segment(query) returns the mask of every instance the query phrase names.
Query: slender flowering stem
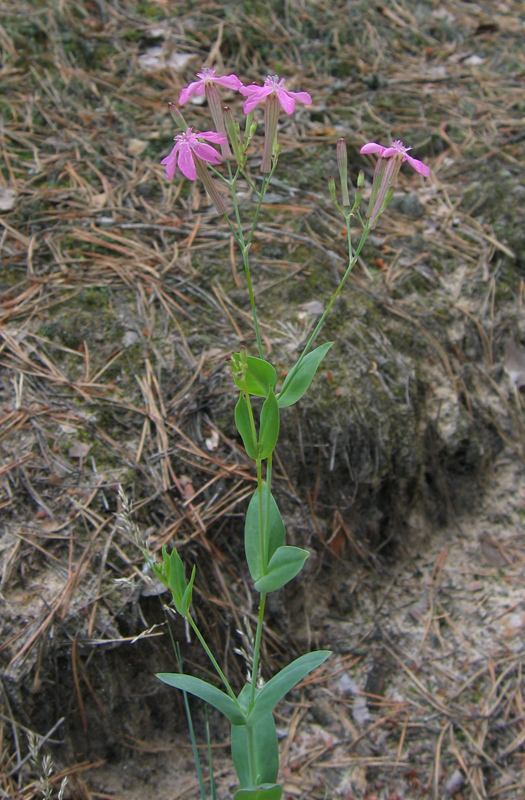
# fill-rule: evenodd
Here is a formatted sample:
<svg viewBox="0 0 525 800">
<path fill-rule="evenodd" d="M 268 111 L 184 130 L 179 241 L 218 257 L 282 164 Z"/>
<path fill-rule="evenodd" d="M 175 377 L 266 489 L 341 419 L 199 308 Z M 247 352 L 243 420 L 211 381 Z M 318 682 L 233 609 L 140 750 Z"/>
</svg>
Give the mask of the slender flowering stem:
<svg viewBox="0 0 525 800">
<path fill-rule="evenodd" d="M 266 502 L 263 510 L 263 494 L 262 490 L 263 486 L 261 470 L 261 461 L 257 459 L 257 474 L 259 498 L 259 522 L 261 534 L 261 562 L 264 575 L 267 569 L 269 552 L 269 543 L 271 496 L 272 454 L 267 458 L 266 487 Z M 266 599 L 266 593 L 261 593 L 255 642 L 253 655 L 252 676 L 252 681 L 250 693 L 249 712 L 253 708 L 259 667 L 260 647 L 261 643 Z"/>
<path fill-rule="evenodd" d="M 245 242 L 235 190 L 235 179 L 231 175 L 231 168 L 228 161 L 228 167 L 230 175 L 230 184 L 237 226 L 237 231 L 228 216 L 224 217 L 238 244 L 242 254 L 244 267 L 248 290 L 254 328 L 258 349 L 259 357 L 263 358 L 264 356 L 257 315 L 255 300 L 251 278 L 249 259 L 248 252 L 250 242 Z M 253 235 L 253 225 L 249 236 Z"/>
<path fill-rule="evenodd" d="M 325 321 L 327 316 L 340 294 L 345 283 L 357 261 L 371 228 L 369 221 L 367 221 L 358 246 L 352 258 L 350 251 L 349 263 L 344 275 L 340 283 L 331 298 L 326 308 L 309 338 L 298 360 L 292 369 L 292 375 L 296 373 L 305 357 L 308 353 L 319 332 Z M 349 240 L 350 238 L 349 221 L 346 229 Z"/>
<path fill-rule="evenodd" d="M 277 164 L 274 162 L 270 173 L 263 176 L 263 183 L 260 192 L 256 192 L 258 196 L 258 203 L 254 215 L 254 217 L 250 233 L 248 237 L 248 244 L 251 244 L 252 239 L 255 232 L 256 227 L 262 203 L 267 189 L 271 181 Z"/>
<path fill-rule="evenodd" d="M 192 616 L 188 612 L 187 618 L 198 639 L 222 681 L 231 699 L 235 701 L 236 706 L 242 711 L 235 695 L 227 679 L 219 665 L 208 646 L 197 625 Z"/>
<path fill-rule="evenodd" d="M 264 354 L 258 321 L 255 300 L 252 283 L 249 259 L 249 251 L 256 228 L 259 215 L 266 191 L 275 170 L 276 164 L 273 165 L 269 175 L 264 175 L 260 192 L 249 182 L 258 197 L 258 201 L 248 236 L 244 238 L 235 188 L 239 172 L 247 178 L 243 170 L 238 169 L 233 177 L 230 164 L 228 161 L 229 183 L 233 201 L 237 230 L 227 215 L 225 218 L 240 248 L 246 277 L 252 315 L 259 357 L 264 359 Z"/>
</svg>

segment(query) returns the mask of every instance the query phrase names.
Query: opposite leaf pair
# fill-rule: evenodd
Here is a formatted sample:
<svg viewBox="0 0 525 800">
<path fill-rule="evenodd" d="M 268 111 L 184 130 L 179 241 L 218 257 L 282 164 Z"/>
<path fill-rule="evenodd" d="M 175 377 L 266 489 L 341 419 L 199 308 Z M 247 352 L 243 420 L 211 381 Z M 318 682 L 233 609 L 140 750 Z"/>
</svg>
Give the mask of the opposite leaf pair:
<svg viewBox="0 0 525 800">
<path fill-rule="evenodd" d="M 280 700 L 308 674 L 321 665 L 330 655 L 332 651 L 322 650 L 303 655 L 292 662 L 266 683 L 261 690 L 255 691 L 253 701 L 250 706 L 251 684 L 246 684 L 236 699 L 204 681 L 195 677 L 176 673 L 160 673 L 157 677 L 165 683 L 202 699 L 226 716 L 232 725 L 232 755 L 240 784 L 240 789 L 234 797 L 249 800 L 279 800 L 283 789 L 276 784 L 279 766 L 277 740 L 273 710 Z"/>
</svg>

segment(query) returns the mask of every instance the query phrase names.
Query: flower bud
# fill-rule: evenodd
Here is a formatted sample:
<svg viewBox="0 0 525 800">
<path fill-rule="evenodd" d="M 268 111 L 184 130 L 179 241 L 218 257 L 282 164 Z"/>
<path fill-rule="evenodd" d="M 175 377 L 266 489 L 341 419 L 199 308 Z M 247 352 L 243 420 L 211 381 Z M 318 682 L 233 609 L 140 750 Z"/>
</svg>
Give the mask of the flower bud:
<svg viewBox="0 0 525 800">
<path fill-rule="evenodd" d="M 253 120 L 254 116 L 254 112 L 252 110 L 246 117 L 245 125 L 244 140 L 244 150 L 245 152 L 255 132 L 257 126 L 257 122 Z"/>
<path fill-rule="evenodd" d="M 226 130 L 230 143 L 232 147 L 235 159 L 238 165 L 242 165 L 243 159 L 239 138 L 239 126 L 233 116 L 231 109 L 228 107 L 224 107 L 223 111 Z"/>
<path fill-rule="evenodd" d="M 328 179 L 328 186 L 331 197 L 334 203 L 337 202 L 336 197 L 336 189 L 334 177 L 331 174 Z"/>
<path fill-rule="evenodd" d="M 384 211 L 390 202 L 395 192 L 395 186 L 389 189 L 386 194 L 381 207 L 379 213 L 380 214 Z"/>
<path fill-rule="evenodd" d="M 170 102 L 168 106 L 174 120 L 178 128 L 186 132 L 188 126 L 182 114 L 176 105 Z"/>
<path fill-rule="evenodd" d="M 338 140 L 336 150 L 338 167 L 341 185 L 343 207 L 349 207 L 350 205 L 348 186 L 347 154 L 346 142 L 342 138 Z"/>
<path fill-rule="evenodd" d="M 359 208 L 362 199 L 364 184 L 364 171 L 360 170 L 357 181 L 357 187 L 355 203 L 355 208 Z"/>
<path fill-rule="evenodd" d="M 250 132 L 252 125 L 254 116 L 254 112 L 252 111 L 247 114 L 245 122 L 245 136 L 248 136 Z"/>
</svg>

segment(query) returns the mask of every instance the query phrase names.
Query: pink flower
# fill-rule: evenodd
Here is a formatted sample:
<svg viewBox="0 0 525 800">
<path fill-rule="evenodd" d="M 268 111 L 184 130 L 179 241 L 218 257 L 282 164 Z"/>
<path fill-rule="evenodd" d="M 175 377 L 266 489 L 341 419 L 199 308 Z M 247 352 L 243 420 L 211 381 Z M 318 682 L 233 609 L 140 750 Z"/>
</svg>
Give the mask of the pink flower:
<svg viewBox="0 0 525 800">
<path fill-rule="evenodd" d="M 360 154 L 379 153 L 381 158 L 386 158 L 400 154 L 403 156 L 401 163 L 406 161 L 419 173 L 426 177 L 430 175 L 431 169 L 419 160 L 408 155 L 408 150 L 413 149 L 410 147 L 405 147 L 401 140 L 395 140 L 390 147 L 385 147 L 374 142 L 366 143 L 361 149 Z"/>
<path fill-rule="evenodd" d="M 293 113 L 296 100 L 305 104 L 312 104 L 311 96 L 306 92 L 294 92 L 284 89 L 284 79 L 279 80 L 279 76 L 267 76 L 262 87 L 255 84 L 240 87 L 239 91 L 248 98 L 245 102 L 243 109 L 245 114 L 249 113 L 260 103 L 267 97 L 272 94 L 276 95 L 283 110 L 288 114 Z"/>
<path fill-rule="evenodd" d="M 380 216 L 389 204 L 395 190 L 396 182 L 402 164 L 405 160 L 418 172 L 427 178 L 430 174 L 430 168 L 418 160 L 408 155 L 407 151 L 412 148 L 405 148 L 401 140 L 395 140 L 388 148 L 373 142 L 365 144 L 360 150 L 361 154 L 370 153 L 379 153 L 380 157 L 376 163 L 371 194 L 366 215 L 372 230 L 374 229 Z"/>
<path fill-rule="evenodd" d="M 205 93 L 206 88 L 206 84 L 210 85 L 216 83 L 233 90 L 238 91 L 242 86 L 241 81 L 233 74 L 226 76 L 216 77 L 214 68 L 205 67 L 201 72 L 197 73 L 197 76 L 200 80 L 192 82 L 185 88 L 182 91 L 179 98 L 179 103 L 181 106 L 185 104 L 193 94 L 200 96 Z"/>
<path fill-rule="evenodd" d="M 177 162 L 182 173 L 190 180 L 196 180 L 197 175 L 194 157 L 215 165 L 220 163 L 222 159 L 218 152 L 210 145 L 200 141 L 201 138 L 216 144 L 223 144 L 226 140 L 222 134 L 211 131 L 202 133 L 194 132 L 189 126 L 186 131 L 174 137 L 176 143 L 170 154 L 160 162 L 166 167 L 166 179 L 172 179 L 175 174 Z"/>
</svg>

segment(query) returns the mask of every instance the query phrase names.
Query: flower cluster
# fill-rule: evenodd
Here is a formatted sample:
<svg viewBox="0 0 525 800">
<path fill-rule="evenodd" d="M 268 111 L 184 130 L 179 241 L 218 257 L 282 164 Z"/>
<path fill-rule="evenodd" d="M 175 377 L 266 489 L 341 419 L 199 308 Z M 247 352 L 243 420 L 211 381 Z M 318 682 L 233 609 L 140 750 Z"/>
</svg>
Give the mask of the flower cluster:
<svg viewBox="0 0 525 800">
<path fill-rule="evenodd" d="M 223 159 L 235 159 L 241 170 L 246 160 L 245 152 L 247 144 L 255 129 L 251 122 L 251 115 L 257 106 L 264 104 L 265 135 L 261 171 L 266 174 L 271 173 L 278 154 L 277 139 L 278 118 L 281 108 L 287 115 L 294 112 L 296 102 L 310 105 L 313 98 L 306 92 L 296 92 L 285 88 L 285 80 L 276 75 L 266 77 L 263 85 L 253 84 L 245 86 L 235 74 L 218 76 L 214 68 L 205 67 L 197 74 L 197 78 L 181 91 L 178 104 L 183 107 L 193 95 L 206 96 L 216 131 L 196 132 L 185 123 L 181 113 L 172 107 L 177 124 L 185 131 L 175 136 L 175 145 L 170 154 L 160 162 L 166 169 L 166 178 L 173 179 L 178 165 L 184 176 L 191 180 L 201 179 L 219 213 L 226 214 L 226 207 L 210 175 L 207 164 L 214 166 L 220 164 Z M 362 154 L 378 153 L 379 157 L 375 170 L 371 196 L 367 212 L 370 228 L 374 228 L 377 220 L 391 199 L 402 163 L 407 162 L 420 174 L 428 178 L 431 168 L 409 154 L 410 147 L 405 147 L 402 141 L 394 140 L 389 147 L 373 142 L 366 143 L 361 149 Z M 239 129 L 229 109 L 222 106 L 217 86 L 234 91 L 238 91 L 246 98 L 243 107 L 244 113 L 248 115 L 246 141 L 242 144 L 238 133 Z M 337 146 L 337 160 L 341 179 L 344 209 L 351 208 L 348 192 L 346 156 L 346 144 L 341 139 Z M 220 145 L 222 157 L 212 145 Z"/>
<path fill-rule="evenodd" d="M 179 105 L 184 105 L 194 95 L 199 96 L 206 95 L 216 132 L 208 131 L 196 134 L 191 127 L 174 138 L 176 143 L 171 153 L 161 162 L 166 168 L 166 175 L 168 179 L 174 178 L 177 162 L 183 174 L 191 180 L 195 180 L 199 171 L 199 178 L 202 170 L 198 168 L 198 159 L 216 165 L 222 160 L 215 149 L 199 140 L 210 141 L 221 146 L 222 158 L 232 159 L 231 145 L 238 160 L 239 152 L 238 142 L 222 106 L 217 85 L 239 92 L 245 96 L 244 112 L 249 115 L 260 103 L 265 102 L 265 141 L 261 172 L 271 172 L 271 159 L 275 152 L 275 144 L 279 107 L 290 115 L 294 110 L 296 101 L 310 105 L 312 101 L 308 92 L 294 92 L 284 88 L 284 80 L 276 76 L 267 77 L 262 87 L 254 84 L 245 87 L 236 75 L 217 76 L 214 68 L 205 67 L 197 76 L 198 80 L 192 82 L 180 92 Z"/>
</svg>

